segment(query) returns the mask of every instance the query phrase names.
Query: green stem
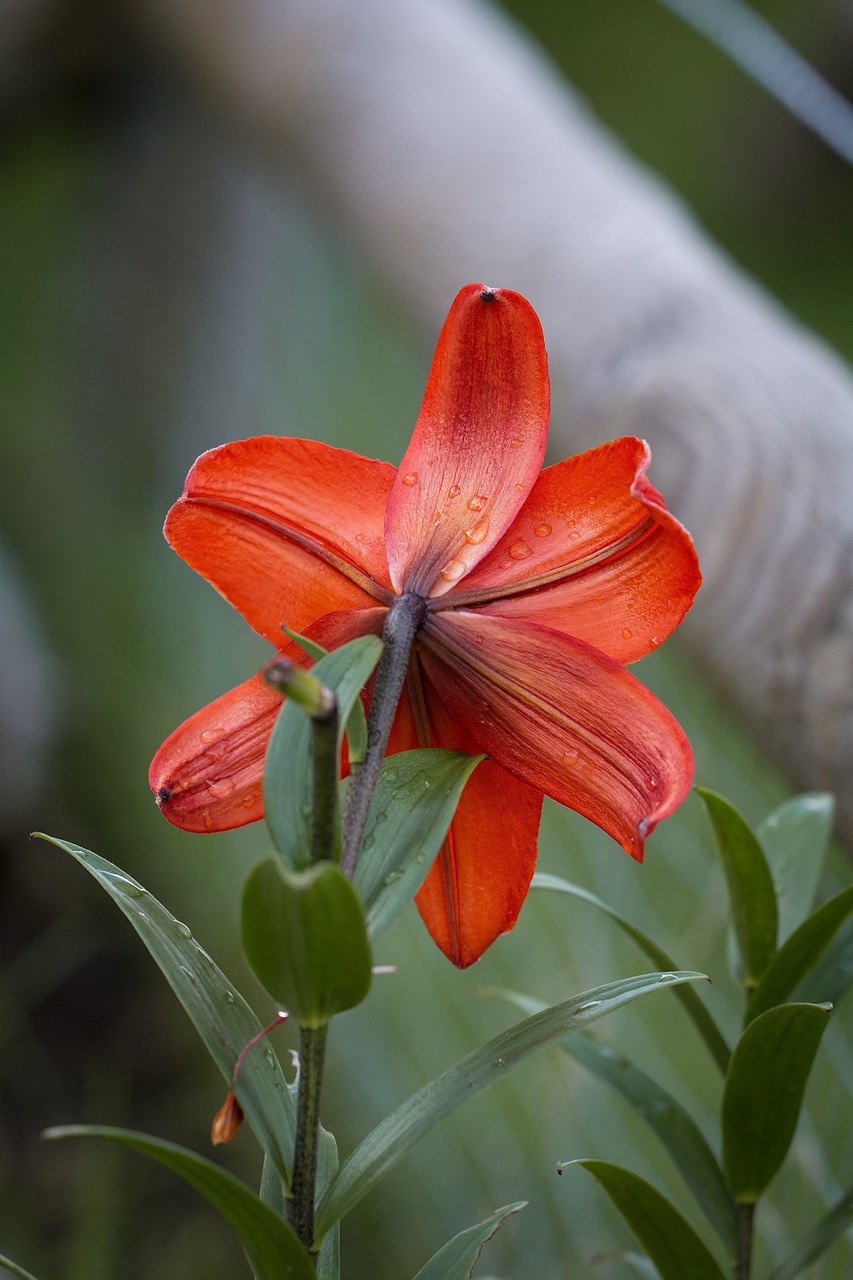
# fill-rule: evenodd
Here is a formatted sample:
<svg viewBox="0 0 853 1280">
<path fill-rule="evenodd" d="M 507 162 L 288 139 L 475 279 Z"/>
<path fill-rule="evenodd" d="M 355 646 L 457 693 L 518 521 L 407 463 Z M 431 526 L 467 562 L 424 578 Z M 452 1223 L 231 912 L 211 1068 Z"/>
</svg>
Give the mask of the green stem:
<svg viewBox="0 0 853 1280">
<path fill-rule="evenodd" d="M 383 633 L 383 651 L 378 665 L 368 720 L 368 745 L 364 760 L 353 768 L 348 786 L 343 827 L 343 843 L 340 865 L 346 875 L 351 876 L 355 867 L 371 801 L 406 678 L 413 642 L 426 614 L 426 601 L 415 593 L 408 593 L 396 599 L 387 616 Z"/>
<path fill-rule="evenodd" d="M 311 864 L 326 860 L 334 860 L 336 852 L 339 762 L 338 739 L 338 725 L 339 721 L 337 701 L 333 694 L 333 702 L 322 712 L 311 716 L 312 796 Z"/>
<path fill-rule="evenodd" d="M 314 1209 L 318 1148 L 320 1102 L 327 1033 L 327 1025 L 319 1027 L 301 1027 L 300 1033 L 299 1080 L 293 1174 L 290 1197 L 288 1201 L 288 1221 L 309 1253 L 314 1250 Z"/>
<path fill-rule="evenodd" d="M 737 1249 L 733 1275 L 735 1280 L 750 1280 L 752 1256 L 753 1223 L 755 1204 L 750 1202 L 738 1204 Z"/>
</svg>

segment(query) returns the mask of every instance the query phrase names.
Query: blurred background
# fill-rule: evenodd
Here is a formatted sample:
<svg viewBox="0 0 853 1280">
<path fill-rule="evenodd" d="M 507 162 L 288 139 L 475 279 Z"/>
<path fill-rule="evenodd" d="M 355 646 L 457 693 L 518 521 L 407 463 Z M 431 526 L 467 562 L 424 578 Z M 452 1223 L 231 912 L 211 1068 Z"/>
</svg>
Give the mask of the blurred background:
<svg viewBox="0 0 853 1280">
<path fill-rule="evenodd" d="M 205 1205 L 162 1170 L 97 1144 L 43 1144 L 38 1135 L 49 1124 L 82 1121 L 135 1126 L 202 1150 L 225 1087 L 141 944 L 89 878 L 52 846 L 26 841 L 33 827 L 81 843 L 128 870 L 186 922 L 263 1017 L 272 1010 L 240 958 L 237 915 L 243 875 L 266 844 L 262 828 L 200 838 L 173 831 L 156 811 L 145 781 L 152 752 L 181 719 L 261 665 L 267 646 L 165 546 L 160 526 L 196 454 L 228 439 L 267 432 L 316 438 L 397 462 L 414 423 L 435 338 L 399 309 L 298 175 L 269 165 L 200 103 L 174 63 L 108 4 L 7 3 L 0 13 L 0 722 L 2 877 L 0 947 L 0 1249 L 46 1280 L 217 1280 L 249 1274 L 241 1250 Z M 509 7 L 635 155 L 666 177 L 725 250 L 848 360 L 853 358 L 853 174 L 730 62 L 654 0 L 517 0 Z M 523 1278 L 631 1276 L 626 1264 L 594 1256 L 633 1245 L 629 1232 L 580 1170 L 555 1177 L 556 1161 L 588 1156 L 624 1163 L 668 1192 L 697 1226 L 702 1223 L 663 1153 L 616 1097 L 554 1049 L 444 1123 L 345 1224 L 343 1242 L 346 1280 L 410 1277 L 448 1237 L 512 1200 L 532 1202 L 491 1243 L 480 1270 Z M 476 996 L 478 986 L 508 985 L 550 1001 L 649 967 L 640 954 L 583 905 L 533 893 L 516 928 L 471 971 L 458 975 L 430 944 L 413 909 L 382 940 L 376 960 L 398 970 L 378 980 L 368 1002 L 335 1024 L 325 1116 L 344 1151 L 430 1075 L 514 1020 L 505 1008 Z M 712 973 L 708 1002 L 733 1034 L 738 1006 L 723 965 L 725 892 L 698 800 L 694 797 L 655 834 L 641 869 L 591 826 L 546 801 L 539 866 L 580 882 L 625 912 L 688 967 Z M 853 1025 L 849 1000 L 837 1008 L 814 1073 L 794 1155 L 760 1216 L 759 1277 L 853 1181 Z M 755 822 L 790 791 L 673 642 L 636 669 L 684 723 L 697 753 L 697 781 L 725 793 Z M 663 994 L 598 1024 L 599 1033 L 677 1093 L 709 1133 L 720 1092 L 713 1068 L 673 999 Z M 853 92 L 853 11 L 843 0 L 763 0 L 758 8 L 842 91 Z M 215 1157 L 255 1184 L 261 1164 L 248 1131 Z M 853 1274 L 853 1245 L 845 1239 L 807 1274 L 814 1280 L 843 1280 Z M 849 864 L 834 852 L 823 893 L 849 879 Z M 275 1046 L 285 1056 L 293 1033 L 279 1030 Z"/>
</svg>

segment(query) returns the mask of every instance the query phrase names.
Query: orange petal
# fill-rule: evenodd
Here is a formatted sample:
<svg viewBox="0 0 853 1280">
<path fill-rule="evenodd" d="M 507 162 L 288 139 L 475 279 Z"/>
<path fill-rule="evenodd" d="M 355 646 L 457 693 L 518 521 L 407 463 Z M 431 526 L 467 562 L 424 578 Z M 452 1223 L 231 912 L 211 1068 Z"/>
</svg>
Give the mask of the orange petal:
<svg viewBox="0 0 853 1280">
<path fill-rule="evenodd" d="M 384 510 L 394 474 L 394 467 L 316 442 L 266 436 L 228 444 L 204 454 L 190 470 L 183 495 L 167 516 L 165 533 L 173 548 L 243 614 L 252 627 L 279 648 L 282 622 L 299 632 L 330 611 L 367 608 L 391 599 L 383 536 Z"/>
<path fill-rule="evenodd" d="M 535 867 L 542 792 L 509 774 L 490 760 L 480 763 L 467 783 L 444 844 L 415 900 L 430 935 L 448 958 L 461 969 L 476 961 L 499 935 L 513 928 L 526 896 Z M 425 683 L 433 745 L 478 753 L 477 744 L 451 718 L 432 689 Z"/>
<path fill-rule="evenodd" d="M 666 509 L 661 496 L 644 477 L 651 455 L 644 441 L 629 436 L 570 459 L 544 470 L 514 522 L 488 558 L 482 562 L 447 603 L 505 617 L 525 618 L 584 640 L 623 664 L 637 660 L 661 643 L 683 619 L 702 580 L 690 535 Z"/>
<path fill-rule="evenodd" d="M 456 297 L 440 334 L 417 424 L 390 493 L 385 524 L 391 579 L 396 590 L 435 596 L 443 594 L 487 554 L 508 527 L 539 473 L 546 445 L 549 409 L 547 361 L 540 323 L 530 304 L 517 293 L 471 284 Z"/>
<path fill-rule="evenodd" d="M 176 826 L 194 832 L 225 831 L 263 818 L 262 783 L 265 752 L 276 717 L 282 705 L 282 695 L 269 687 L 259 673 L 196 713 L 176 729 L 157 751 L 149 769 L 149 782 L 163 814 Z"/>
<path fill-rule="evenodd" d="M 589 645 L 533 623 L 459 611 L 433 614 L 421 634 L 423 665 L 445 705 L 483 750 L 506 770 L 591 820 L 618 841 L 628 853 L 641 861 L 645 836 L 680 803 L 689 788 L 693 770 L 692 752 L 682 729 L 662 704 L 620 665 Z"/>
</svg>

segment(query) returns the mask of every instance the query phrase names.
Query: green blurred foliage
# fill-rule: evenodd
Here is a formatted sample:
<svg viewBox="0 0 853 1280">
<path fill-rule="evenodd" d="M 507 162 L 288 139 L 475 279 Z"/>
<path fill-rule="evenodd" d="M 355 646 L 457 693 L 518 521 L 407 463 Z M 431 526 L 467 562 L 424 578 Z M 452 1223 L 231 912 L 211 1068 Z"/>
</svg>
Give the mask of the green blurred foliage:
<svg viewBox="0 0 853 1280">
<path fill-rule="evenodd" d="M 55 661 L 60 729 L 29 820 L 124 865 L 185 921 L 264 1016 L 270 1008 L 239 954 L 239 899 L 245 871 L 268 848 L 261 828 L 203 838 L 176 833 L 158 815 L 145 783 L 149 756 L 177 722 L 264 662 L 267 647 L 169 551 L 158 531 L 195 455 L 224 440 L 266 431 L 315 437 L 397 462 L 416 416 L 434 335 L 412 332 L 303 195 L 271 179 L 162 77 L 142 70 L 71 117 L 51 108 L 4 139 L 0 177 L 1 533 L 17 559 L 44 645 Z M 115 1150 L 39 1145 L 41 1127 L 67 1121 L 132 1125 L 206 1151 L 208 1123 L 223 1099 L 220 1079 L 130 931 L 84 876 L 47 845 L 28 846 L 23 828 L 5 839 L 2 888 L 0 1247 L 47 1280 L 223 1280 L 246 1272 L 242 1252 L 204 1206 L 165 1175 Z M 849 229 L 853 177 L 720 56 L 650 0 L 517 1 L 518 10 L 600 114 L 644 160 L 666 174 L 722 244 L 840 350 L 853 355 Z M 665 1157 L 618 1098 L 553 1052 L 475 1101 L 425 1141 L 343 1227 L 347 1280 L 410 1276 L 452 1235 L 519 1197 L 533 1202 L 489 1243 L 488 1268 L 519 1277 L 594 1276 L 593 1254 L 635 1244 L 590 1182 L 555 1177 L 556 1161 L 584 1157 L 621 1161 L 657 1184 L 702 1229 Z M 367 1003 L 334 1023 L 324 1121 L 338 1136 L 342 1152 L 429 1076 L 509 1023 L 506 1009 L 475 997 L 478 986 L 512 986 L 551 1001 L 648 967 L 633 947 L 584 905 L 541 894 L 531 897 L 516 928 L 471 971 L 456 974 L 430 943 L 411 908 L 380 941 L 377 960 L 398 970 L 377 980 Z M 578 880 L 631 916 L 686 966 L 712 973 L 711 1007 L 733 1034 L 739 1006 L 725 969 L 725 891 L 699 801 L 692 799 L 655 834 L 642 869 L 573 814 L 545 805 L 540 867 Z M 853 1046 L 849 1001 L 836 1010 L 816 1065 L 794 1154 L 762 1209 L 758 1275 L 853 1181 L 850 1129 Z M 725 712 L 705 679 L 670 645 L 638 668 L 686 726 L 696 751 L 698 780 L 729 797 L 755 823 L 787 790 Z M 683 1100 L 707 1133 L 720 1096 L 714 1070 L 673 996 L 664 993 L 603 1023 L 601 1032 Z M 830 69 L 839 45 L 825 39 L 834 7 L 765 1 L 760 7 Z M 256 1184 L 261 1168 L 248 1134 L 216 1159 Z M 851 1273 L 851 1244 L 841 1240 L 809 1274 L 813 1280 L 842 1280 Z M 850 869 L 836 856 L 821 892 L 839 889 Z M 293 1032 L 275 1032 L 283 1054 Z"/>
</svg>

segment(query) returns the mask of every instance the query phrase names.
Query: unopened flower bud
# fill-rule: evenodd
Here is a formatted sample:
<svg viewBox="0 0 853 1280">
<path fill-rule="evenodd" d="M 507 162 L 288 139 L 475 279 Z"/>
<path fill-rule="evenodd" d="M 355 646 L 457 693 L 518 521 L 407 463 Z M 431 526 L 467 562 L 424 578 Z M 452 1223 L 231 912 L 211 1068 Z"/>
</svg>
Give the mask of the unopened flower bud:
<svg viewBox="0 0 853 1280">
<path fill-rule="evenodd" d="M 243 1111 L 233 1090 L 230 1089 L 223 1105 L 214 1117 L 211 1128 L 211 1142 L 213 1146 L 231 1142 L 236 1134 L 243 1120 Z"/>
</svg>

